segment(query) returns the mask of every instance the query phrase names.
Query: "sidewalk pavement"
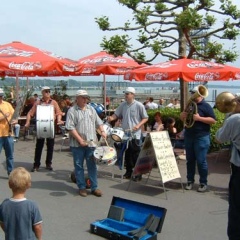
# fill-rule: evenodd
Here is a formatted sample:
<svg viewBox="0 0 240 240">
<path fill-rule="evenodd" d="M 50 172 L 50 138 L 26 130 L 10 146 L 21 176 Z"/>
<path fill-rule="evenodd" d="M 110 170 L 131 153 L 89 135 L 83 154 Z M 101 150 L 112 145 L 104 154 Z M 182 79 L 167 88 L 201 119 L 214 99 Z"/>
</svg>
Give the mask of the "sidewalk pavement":
<svg viewBox="0 0 240 240">
<path fill-rule="evenodd" d="M 43 150 L 42 161 L 42 167 L 39 172 L 31 173 L 32 179 L 32 186 L 27 192 L 27 198 L 31 199 L 37 202 L 43 217 L 43 240 L 87 240 L 104 239 L 89 232 L 90 227 L 90 223 L 96 220 L 106 218 L 113 195 L 119 197 L 163 207 L 167 209 L 165 221 L 163 225 L 162 232 L 158 235 L 158 239 L 165 240 L 226 240 L 227 216 L 228 205 L 227 198 L 227 191 L 230 171 L 229 166 L 228 154 L 222 153 L 216 162 L 217 153 L 213 153 L 208 155 L 209 171 L 209 191 L 205 193 L 197 193 L 197 185 L 198 176 L 196 176 L 196 183 L 193 190 L 189 191 L 183 191 L 179 179 L 165 183 L 167 198 L 163 190 L 158 169 L 154 168 L 151 173 L 150 179 L 146 185 L 147 176 L 144 175 L 141 182 L 132 182 L 128 190 L 129 180 L 124 179 L 122 183 L 120 177 L 121 171 L 116 168 L 100 166 L 98 170 L 99 180 L 99 187 L 103 193 L 101 199 L 90 194 L 84 198 L 78 195 L 77 186 L 70 179 L 70 174 L 73 169 L 72 157 L 68 147 L 64 146 L 61 152 L 59 151 L 61 143 L 61 136 L 57 136 L 56 140 L 53 164 L 54 171 L 50 172 L 44 169 L 44 165 L 46 153 L 46 149 Z M 20 139 L 15 145 L 15 167 L 21 166 L 30 170 L 32 166 L 34 154 L 35 144 L 31 139 L 25 140 Z M 8 185 L 7 173 L 5 169 L 5 155 L 3 150 L 0 156 L 0 202 L 12 195 Z M 180 159 L 178 165 L 183 184 L 186 180 L 186 162 L 183 155 L 180 155 Z M 0 229 L 0 239 L 4 239 L 4 234 Z M 113 169 L 115 174 L 113 179 L 111 173 Z"/>
</svg>

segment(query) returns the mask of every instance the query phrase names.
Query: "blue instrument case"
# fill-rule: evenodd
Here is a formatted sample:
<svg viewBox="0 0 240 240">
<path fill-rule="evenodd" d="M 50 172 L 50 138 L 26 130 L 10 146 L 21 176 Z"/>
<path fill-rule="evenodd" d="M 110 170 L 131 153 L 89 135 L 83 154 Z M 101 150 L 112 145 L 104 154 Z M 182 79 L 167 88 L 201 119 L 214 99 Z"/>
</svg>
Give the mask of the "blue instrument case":
<svg viewBox="0 0 240 240">
<path fill-rule="evenodd" d="M 114 196 L 111 203 L 108 214 L 107 218 L 100 220 L 94 222 L 90 224 L 90 229 L 91 233 L 101 236 L 107 239 L 118 240 L 157 240 L 157 235 L 161 232 L 167 210 L 167 209 L 160 207 L 134 201 L 117 197 Z"/>
</svg>

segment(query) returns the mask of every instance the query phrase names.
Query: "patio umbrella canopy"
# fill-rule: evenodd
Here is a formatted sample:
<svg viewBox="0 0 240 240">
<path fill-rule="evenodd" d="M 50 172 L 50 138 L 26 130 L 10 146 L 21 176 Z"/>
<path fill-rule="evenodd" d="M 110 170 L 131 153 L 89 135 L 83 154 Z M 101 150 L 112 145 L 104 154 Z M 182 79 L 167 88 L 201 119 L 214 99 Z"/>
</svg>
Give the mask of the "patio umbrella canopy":
<svg viewBox="0 0 240 240">
<path fill-rule="evenodd" d="M 2 45 L 0 45 L 0 76 L 17 76 L 15 77 L 24 76 L 74 76 L 79 75 L 79 71 L 83 71 L 82 70 L 77 62 L 73 60 L 67 58 L 63 58 L 52 53 L 17 41 Z"/>
<path fill-rule="evenodd" d="M 128 71 L 132 69 L 139 68 L 145 66 L 145 64 L 139 64 L 133 60 L 132 59 L 120 56 L 118 57 L 113 57 L 115 56 L 109 54 L 104 51 L 100 51 L 100 52 L 84 57 L 78 60 L 78 62 L 83 68 L 81 75 L 90 76 L 97 76 L 102 74 L 109 75 L 122 75 Z"/>
<path fill-rule="evenodd" d="M 192 59 L 182 58 L 183 59 L 174 60 L 162 63 L 160 63 L 138 69 L 131 70 L 124 74 L 124 80 L 149 81 L 176 81 L 182 78 L 184 81 L 191 82 L 195 81 L 199 82 L 204 81 L 217 81 L 240 80 L 240 68 L 230 66 L 217 63 L 197 60 Z"/>
<path fill-rule="evenodd" d="M 78 60 L 78 62 L 82 68 L 83 69 L 81 73 L 82 76 L 98 76 L 102 74 L 103 74 L 103 87 L 104 93 L 103 93 L 105 112 L 106 110 L 106 80 L 105 75 L 124 75 L 127 71 L 145 66 L 147 65 L 143 64 L 139 64 L 133 60 L 129 58 L 123 57 L 122 56 L 116 57 L 104 51 L 100 51 L 100 52 L 84 57 Z"/>
</svg>

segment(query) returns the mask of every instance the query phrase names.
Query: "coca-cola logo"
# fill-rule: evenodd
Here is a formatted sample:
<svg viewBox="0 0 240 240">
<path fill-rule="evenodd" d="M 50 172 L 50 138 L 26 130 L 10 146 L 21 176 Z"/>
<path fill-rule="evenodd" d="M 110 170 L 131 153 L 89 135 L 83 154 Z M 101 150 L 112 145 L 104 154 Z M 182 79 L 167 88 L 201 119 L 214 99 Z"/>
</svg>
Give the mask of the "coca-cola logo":
<svg viewBox="0 0 240 240">
<path fill-rule="evenodd" d="M 35 53 L 31 51 L 19 50 L 14 48 L 10 46 L 8 47 L 1 48 L 0 46 L 0 56 L 3 57 L 8 57 L 8 56 L 10 57 L 15 56 L 26 57 L 30 57 Z"/>
<path fill-rule="evenodd" d="M 75 65 L 69 64 L 71 65 L 64 64 L 63 67 L 63 71 L 71 72 L 75 72 L 77 68 L 77 66 Z"/>
<path fill-rule="evenodd" d="M 215 69 L 221 69 L 225 67 L 224 65 L 218 63 L 208 62 L 196 61 L 194 61 L 189 63 L 188 62 L 187 67 L 192 68 L 206 68 L 210 69 L 208 68 Z"/>
<path fill-rule="evenodd" d="M 145 75 L 145 79 L 149 81 L 156 81 L 167 80 L 168 78 L 168 74 L 166 73 L 157 73 L 151 74 L 153 73 L 148 73 Z"/>
<path fill-rule="evenodd" d="M 116 68 L 116 74 L 123 74 L 130 70 L 132 70 L 132 68 L 125 68 L 121 67 L 123 68 Z"/>
<path fill-rule="evenodd" d="M 20 63 L 12 62 L 9 64 L 9 68 L 12 69 L 27 71 L 29 71 L 38 70 L 42 68 L 42 66 L 40 62 L 28 62 Z"/>
<path fill-rule="evenodd" d="M 92 74 L 96 72 L 96 68 L 94 67 L 85 67 L 82 72 L 82 74 Z"/>
<path fill-rule="evenodd" d="M 91 58 L 80 61 L 80 63 L 85 64 L 99 64 L 112 63 L 122 64 L 127 63 L 126 59 L 122 58 L 117 58 L 111 57 L 105 56 L 107 57 L 98 57 L 91 59 Z"/>
<path fill-rule="evenodd" d="M 215 73 L 213 72 L 209 72 L 207 73 L 197 73 L 195 74 L 195 78 L 193 78 L 197 81 L 210 81 L 219 80 L 220 78 L 220 73 L 216 72 Z"/>
<path fill-rule="evenodd" d="M 237 72 L 234 77 L 235 80 L 240 80 L 240 72 Z"/>
</svg>

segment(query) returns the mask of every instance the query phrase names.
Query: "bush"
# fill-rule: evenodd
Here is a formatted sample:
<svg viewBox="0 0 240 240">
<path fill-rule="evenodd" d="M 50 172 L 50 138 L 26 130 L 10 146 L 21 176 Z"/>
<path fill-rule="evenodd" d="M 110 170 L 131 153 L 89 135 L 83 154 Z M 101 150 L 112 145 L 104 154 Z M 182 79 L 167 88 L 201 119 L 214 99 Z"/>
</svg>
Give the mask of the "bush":
<svg viewBox="0 0 240 240">
<path fill-rule="evenodd" d="M 161 114 L 163 123 L 165 123 L 167 118 L 169 117 L 173 117 L 176 121 L 175 127 L 177 128 L 177 132 L 180 132 L 183 128 L 183 123 L 180 119 L 179 117 L 180 115 L 180 109 L 164 108 L 163 109 L 149 110 L 147 112 L 149 116 L 149 119 L 147 124 L 151 124 L 154 120 L 154 114 L 159 111 Z M 223 144 L 219 144 L 215 142 L 215 135 L 217 130 L 222 126 L 225 116 L 226 115 L 220 112 L 216 109 L 214 109 L 215 114 L 217 119 L 217 122 L 211 126 L 210 133 L 210 137 L 211 143 L 210 147 L 209 152 L 211 152 L 219 150 L 222 146 L 227 144 L 228 143 Z"/>
</svg>

